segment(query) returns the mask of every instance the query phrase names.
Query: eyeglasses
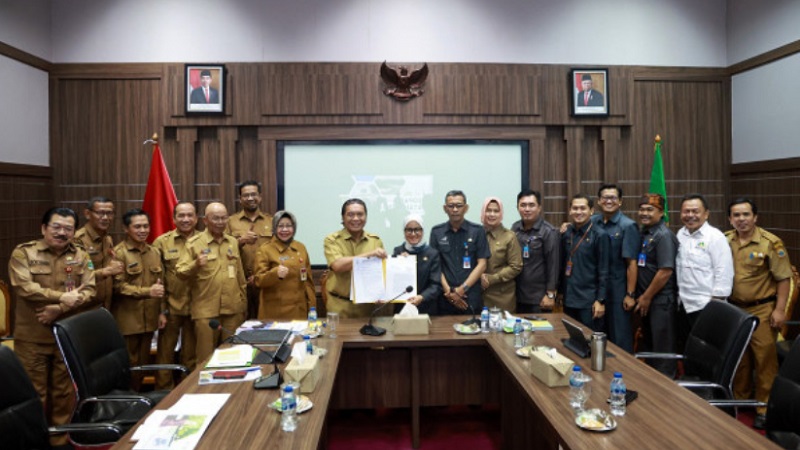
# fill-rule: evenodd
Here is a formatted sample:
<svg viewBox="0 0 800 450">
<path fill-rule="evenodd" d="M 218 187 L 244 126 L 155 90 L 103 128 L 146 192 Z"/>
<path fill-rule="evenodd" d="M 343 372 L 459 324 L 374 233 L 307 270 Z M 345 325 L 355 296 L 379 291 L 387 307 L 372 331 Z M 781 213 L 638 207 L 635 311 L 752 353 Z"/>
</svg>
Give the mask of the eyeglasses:
<svg viewBox="0 0 800 450">
<path fill-rule="evenodd" d="M 615 202 L 619 200 L 619 197 L 617 196 L 603 196 L 599 199 L 603 202 Z"/>
<path fill-rule="evenodd" d="M 404 231 L 408 234 L 421 234 L 423 231 L 423 229 L 421 228 L 405 228 Z"/>
<path fill-rule="evenodd" d="M 114 211 L 104 210 L 98 211 L 94 210 L 90 210 L 94 215 L 101 218 L 104 217 L 114 217 L 115 213 Z"/>
<path fill-rule="evenodd" d="M 444 206 L 448 209 L 455 210 L 459 210 L 465 207 L 466 205 L 462 203 L 449 203 L 451 204 L 447 204 Z"/>
<path fill-rule="evenodd" d="M 49 224 L 46 226 L 55 232 L 63 231 L 67 233 L 71 233 L 74 232 L 75 228 L 70 226 L 63 226 L 59 224 Z"/>
</svg>

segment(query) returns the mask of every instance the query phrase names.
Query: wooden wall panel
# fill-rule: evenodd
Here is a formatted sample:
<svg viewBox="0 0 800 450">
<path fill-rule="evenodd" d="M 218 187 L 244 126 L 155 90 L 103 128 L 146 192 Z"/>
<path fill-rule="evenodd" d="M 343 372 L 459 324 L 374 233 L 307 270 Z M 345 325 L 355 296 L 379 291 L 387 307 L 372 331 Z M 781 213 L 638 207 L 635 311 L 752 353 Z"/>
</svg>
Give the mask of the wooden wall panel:
<svg viewBox="0 0 800 450">
<path fill-rule="evenodd" d="M 758 209 L 758 224 L 779 236 L 784 241 L 793 265 L 800 265 L 800 157 L 790 160 L 784 160 L 752 164 L 738 164 L 733 166 L 733 173 L 731 181 L 731 199 L 742 196 L 750 198 L 756 205 Z"/>
<path fill-rule="evenodd" d="M 728 169 L 730 164 L 730 135 L 728 130 L 729 102 L 730 93 L 728 80 L 724 76 L 714 80 L 686 81 L 645 79 L 634 81 L 634 115 L 637 124 L 631 128 L 630 138 L 621 141 L 621 152 L 616 164 L 625 192 L 633 201 L 648 189 L 650 172 L 653 161 L 654 136 L 660 135 L 662 139 L 662 149 L 669 202 L 671 226 L 679 225 L 679 199 L 687 193 L 699 192 L 715 200 L 713 205 L 720 206 L 720 199 L 727 196 Z M 718 227 L 725 228 L 724 211 L 712 208 L 711 223 Z M 626 206 L 635 209 L 635 204 Z"/>
<path fill-rule="evenodd" d="M 46 167 L 4 163 L 0 163 L 0 208 L 4 213 L 0 219 L 0 267 L 0 276 L 4 281 L 9 282 L 8 271 L 8 259 L 13 249 L 19 244 L 41 237 L 41 218 L 45 211 L 55 205 L 53 194 L 52 170 Z"/>
<path fill-rule="evenodd" d="M 52 114 L 55 119 L 54 127 L 58 133 L 51 141 L 51 162 L 54 169 L 55 201 L 81 211 L 87 199 L 94 196 L 105 196 L 115 200 L 118 218 L 128 209 L 141 206 L 150 166 L 152 146 L 143 144 L 153 133 L 161 130 L 160 85 L 157 79 L 103 79 L 92 73 L 90 80 L 71 77 L 57 80 L 51 97 L 60 110 Z M 117 238 L 122 235 L 118 219 L 112 231 Z"/>
<path fill-rule="evenodd" d="M 196 201 L 200 214 L 210 201 L 223 201 L 233 213 L 237 208 L 235 184 L 251 177 L 264 183 L 264 209 L 274 211 L 277 204 L 276 149 L 280 140 L 399 139 L 521 139 L 531 143 L 530 184 L 543 192 L 546 217 L 555 224 L 566 220 L 567 199 L 578 191 L 594 195 L 602 181 L 618 182 L 625 191 L 624 211 L 634 213 L 638 196 L 648 188 L 654 135 L 663 135 L 668 188 L 674 211 L 678 197 L 695 190 L 711 196 L 717 225 L 724 205 L 729 158 L 729 79 L 721 71 L 707 69 L 609 66 L 610 117 L 570 117 L 569 65 L 463 64 L 431 64 L 424 95 L 404 104 L 383 95 L 378 63 L 227 63 L 228 99 L 224 116 L 184 116 L 183 111 L 183 64 L 173 63 L 160 65 L 128 65 L 129 77 L 125 77 L 125 65 L 109 65 L 109 77 L 102 77 L 102 65 L 56 65 L 51 74 L 53 114 L 53 164 L 56 169 L 57 201 L 75 205 L 92 195 L 104 194 L 123 202 L 119 210 L 140 203 L 149 165 L 149 149 L 140 143 L 155 130 L 162 134 L 162 149 L 179 198 Z M 678 214 L 672 213 L 673 224 L 677 224 Z"/>
</svg>

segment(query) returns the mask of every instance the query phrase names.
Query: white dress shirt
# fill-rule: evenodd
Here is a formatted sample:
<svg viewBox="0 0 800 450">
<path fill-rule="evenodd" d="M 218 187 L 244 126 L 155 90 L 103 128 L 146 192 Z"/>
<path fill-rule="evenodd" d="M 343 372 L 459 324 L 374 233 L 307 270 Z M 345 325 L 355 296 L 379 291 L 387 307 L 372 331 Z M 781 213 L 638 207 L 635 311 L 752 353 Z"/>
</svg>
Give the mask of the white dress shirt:
<svg viewBox="0 0 800 450">
<path fill-rule="evenodd" d="M 692 234 L 684 227 L 679 230 L 677 237 L 680 243 L 676 262 L 679 299 L 688 314 L 703 309 L 712 297 L 727 298 L 731 292 L 734 275 L 732 253 L 729 245 L 723 233 L 706 222 Z"/>
</svg>

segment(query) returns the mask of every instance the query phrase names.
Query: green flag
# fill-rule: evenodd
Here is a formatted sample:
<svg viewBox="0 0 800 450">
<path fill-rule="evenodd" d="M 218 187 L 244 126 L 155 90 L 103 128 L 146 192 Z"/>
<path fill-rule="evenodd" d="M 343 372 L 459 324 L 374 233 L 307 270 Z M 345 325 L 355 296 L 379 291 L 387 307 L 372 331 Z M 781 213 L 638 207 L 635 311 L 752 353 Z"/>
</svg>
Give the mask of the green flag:
<svg viewBox="0 0 800 450">
<path fill-rule="evenodd" d="M 662 195 L 664 198 L 664 219 L 667 224 L 669 221 L 667 196 L 664 171 L 663 162 L 661 152 L 661 140 L 660 136 L 656 136 L 654 152 L 654 158 L 651 175 L 649 190 L 650 193 L 656 193 Z"/>
</svg>

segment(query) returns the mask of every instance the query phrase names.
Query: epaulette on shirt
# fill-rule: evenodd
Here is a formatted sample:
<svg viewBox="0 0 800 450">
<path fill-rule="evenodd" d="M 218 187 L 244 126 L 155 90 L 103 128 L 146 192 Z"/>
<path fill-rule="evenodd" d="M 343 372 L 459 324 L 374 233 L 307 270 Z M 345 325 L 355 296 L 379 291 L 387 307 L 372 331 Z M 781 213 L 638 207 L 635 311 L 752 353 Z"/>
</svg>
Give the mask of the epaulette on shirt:
<svg viewBox="0 0 800 450">
<path fill-rule="evenodd" d="M 770 242 L 771 246 L 779 257 L 783 257 L 787 255 L 784 244 L 780 238 L 772 233 L 766 230 L 762 229 L 761 232 L 764 239 Z"/>
<path fill-rule="evenodd" d="M 34 240 L 20 244 L 16 247 L 20 248 L 33 246 L 37 244 L 38 242 L 38 240 Z"/>
<path fill-rule="evenodd" d="M 191 237 L 187 240 L 187 245 L 190 244 L 191 244 L 200 238 L 203 234 L 204 233 L 199 233 Z"/>
</svg>

